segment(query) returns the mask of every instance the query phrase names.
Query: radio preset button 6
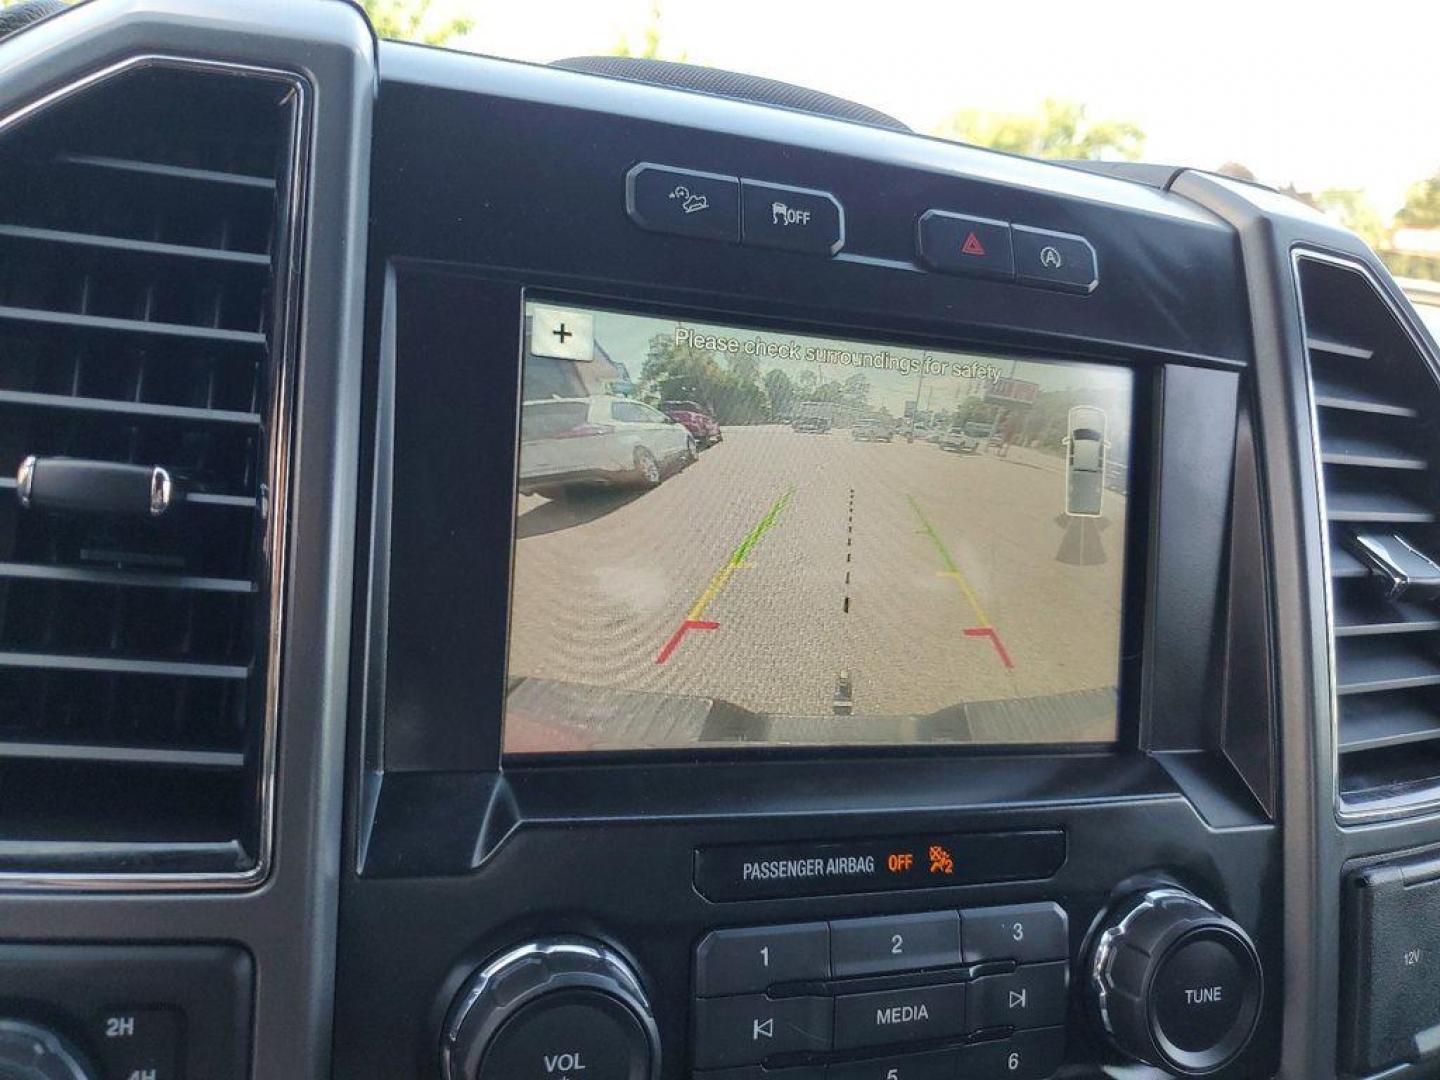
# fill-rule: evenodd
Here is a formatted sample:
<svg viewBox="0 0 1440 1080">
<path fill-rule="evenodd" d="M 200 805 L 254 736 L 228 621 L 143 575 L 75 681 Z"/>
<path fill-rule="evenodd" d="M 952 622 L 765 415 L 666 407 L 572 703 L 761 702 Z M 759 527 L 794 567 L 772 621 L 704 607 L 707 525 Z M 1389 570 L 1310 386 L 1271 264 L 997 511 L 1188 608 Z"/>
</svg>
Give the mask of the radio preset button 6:
<svg viewBox="0 0 1440 1080">
<path fill-rule="evenodd" d="M 920 914 L 841 920 L 831 922 L 832 973 L 837 977 L 915 970 L 960 964 L 960 917 L 953 910 Z"/>
<path fill-rule="evenodd" d="M 701 1069 L 760 1063 L 770 1056 L 798 1052 L 824 1052 L 831 1049 L 833 1025 L 833 1000 L 827 997 L 809 996 L 771 999 L 764 994 L 735 997 L 697 1000 L 695 1012 L 695 1065 Z"/>
<path fill-rule="evenodd" d="M 696 993 L 702 997 L 755 993 L 780 983 L 824 979 L 831 975 L 829 925 L 823 922 L 713 931 L 702 940 L 696 951 Z"/>
<path fill-rule="evenodd" d="M 957 983 L 841 996 L 835 1000 L 835 1050 L 910 1043 L 962 1035 L 965 1030 L 965 984 Z"/>
<path fill-rule="evenodd" d="M 735 242 L 739 241 L 739 181 L 737 177 L 672 168 L 653 164 L 640 164 L 631 169 L 626 176 L 625 196 L 627 213 L 636 224 L 647 230 Z"/>
<path fill-rule="evenodd" d="M 1065 1030 L 1062 1026 L 1048 1029 L 1016 1032 L 1011 1038 L 977 1044 L 963 1049 L 960 1054 L 960 1076 L 999 1080 L 1044 1080 L 1060 1069 L 1065 1057 Z"/>
<path fill-rule="evenodd" d="M 973 1031 L 1005 1026 L 1021 1029 L 1033 1029 L 1063 1024 L 1067 1010 L 1068 962 L 1022 966 L 1013 973 L 980 977 L 971 984 L 968 1002 L 968 1028 Z"/>
<path fill-rule="evenodd" d="M 1000 960 L 1010 960 L 1025 963 L 1068 959 L 1069 953 L 1068 921 L 1065 912 L 1054 902 L 1036 903 L 966 910 L 961 912 L 963 950 L 965 962 L 971 964 Z"/>
</svg>

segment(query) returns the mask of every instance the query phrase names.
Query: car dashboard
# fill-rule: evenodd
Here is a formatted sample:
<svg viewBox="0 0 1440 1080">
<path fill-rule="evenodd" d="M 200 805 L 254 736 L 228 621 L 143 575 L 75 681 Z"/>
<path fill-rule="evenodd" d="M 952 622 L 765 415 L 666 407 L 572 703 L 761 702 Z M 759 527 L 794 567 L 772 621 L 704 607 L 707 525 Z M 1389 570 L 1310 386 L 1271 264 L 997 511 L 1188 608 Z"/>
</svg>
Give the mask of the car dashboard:
<svg viewBox="0 0 1440 1080">
<path fill-rule="evenodd" d="M 0 1074 L 76 1080 L 976 1080 L 1174 1076 L 1415 1079 L 1440 1070 L 1440 1010 L 1430 973 L 1440 901 L 1440 641 L 1436 343 L 1373 251 L 1328 219 L 1269 188 L 1184 167 L 1038 162 L 919 136 L 875 111 L 773 83 L 600 60 L 541 67 L 383 40 L 342 0 L 90 0 L 0 41 L 0 256 Z"/>
</svg>

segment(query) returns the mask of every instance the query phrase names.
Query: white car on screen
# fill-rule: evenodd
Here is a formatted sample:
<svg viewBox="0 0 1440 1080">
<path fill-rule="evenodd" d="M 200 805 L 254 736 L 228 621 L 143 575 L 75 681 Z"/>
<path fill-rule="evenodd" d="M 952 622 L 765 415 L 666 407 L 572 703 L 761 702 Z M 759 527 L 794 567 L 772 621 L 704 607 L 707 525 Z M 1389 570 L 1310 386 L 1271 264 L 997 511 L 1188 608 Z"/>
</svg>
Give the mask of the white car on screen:
<svg viewBox="0 0 1440 1080">
<path fill-rule="evenodd" d="M 522 404 L 519 489 L 525 495 L 597 485 L 658 486 L 666 476 L 695 461 L 699 451 L 687 428 L 642 402 L 612 395 L 527 401 Z"/>
</svg>

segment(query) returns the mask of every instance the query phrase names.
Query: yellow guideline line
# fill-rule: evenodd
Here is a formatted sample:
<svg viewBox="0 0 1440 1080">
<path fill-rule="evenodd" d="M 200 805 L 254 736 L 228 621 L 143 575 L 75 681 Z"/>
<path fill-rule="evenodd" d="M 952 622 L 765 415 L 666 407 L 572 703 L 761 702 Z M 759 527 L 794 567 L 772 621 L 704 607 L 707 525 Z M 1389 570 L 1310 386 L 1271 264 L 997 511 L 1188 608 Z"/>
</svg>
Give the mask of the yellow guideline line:
<svg viewBox="0 0 1440 1080">
<path fill-rule="evenodd" d="M 774 524 L 793 492 L 793 487 L 773 503 L 759 523 L 748 533 L 715 575 L 687 614 L 686 621 L 699 621 L 710 603 L 725 585 L 735 570 L 751 566 L 745 560 L 758 541 Z"/>
<path fill-rule="evenodd" d="M 944 545 L 912 496 L 907 495 L 907 499 L 946 568 L 937 572 L 937 576 L 947 577 L 955 581 L 974 611 L 982 628 L 989 628 L 991 624 L 982 604 Z"/>
</svg>

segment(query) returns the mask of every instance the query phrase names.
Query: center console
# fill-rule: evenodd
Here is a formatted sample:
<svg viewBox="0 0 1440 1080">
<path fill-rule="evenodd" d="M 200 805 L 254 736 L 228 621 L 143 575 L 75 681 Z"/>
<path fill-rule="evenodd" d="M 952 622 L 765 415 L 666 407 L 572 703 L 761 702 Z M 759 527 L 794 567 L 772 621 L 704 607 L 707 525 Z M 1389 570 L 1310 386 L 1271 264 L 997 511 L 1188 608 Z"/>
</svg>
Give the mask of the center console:
<svg viewBox="0 0 1440 1080">
<path fill-rule="evenodd" d="M 1043 1077 L 1138 1061 L 1177 1075 L 1259 1076 L 1275 1070 L 1282 985 L 1275 736 L 1265 624 L 1251 411 L 1243 385 L 1251 359 L 1234 233 L 1196 204 L 1161 191 L 809 115 L 619 81 L 383 47 L 372 214 L 366 614 L 340 958 L 336 1072 L 351 1078 L 414 1075 L 461 1080 L 906 1080 Z M 510 146 L 504 169 L 486 147 Z"/>
</svg>

